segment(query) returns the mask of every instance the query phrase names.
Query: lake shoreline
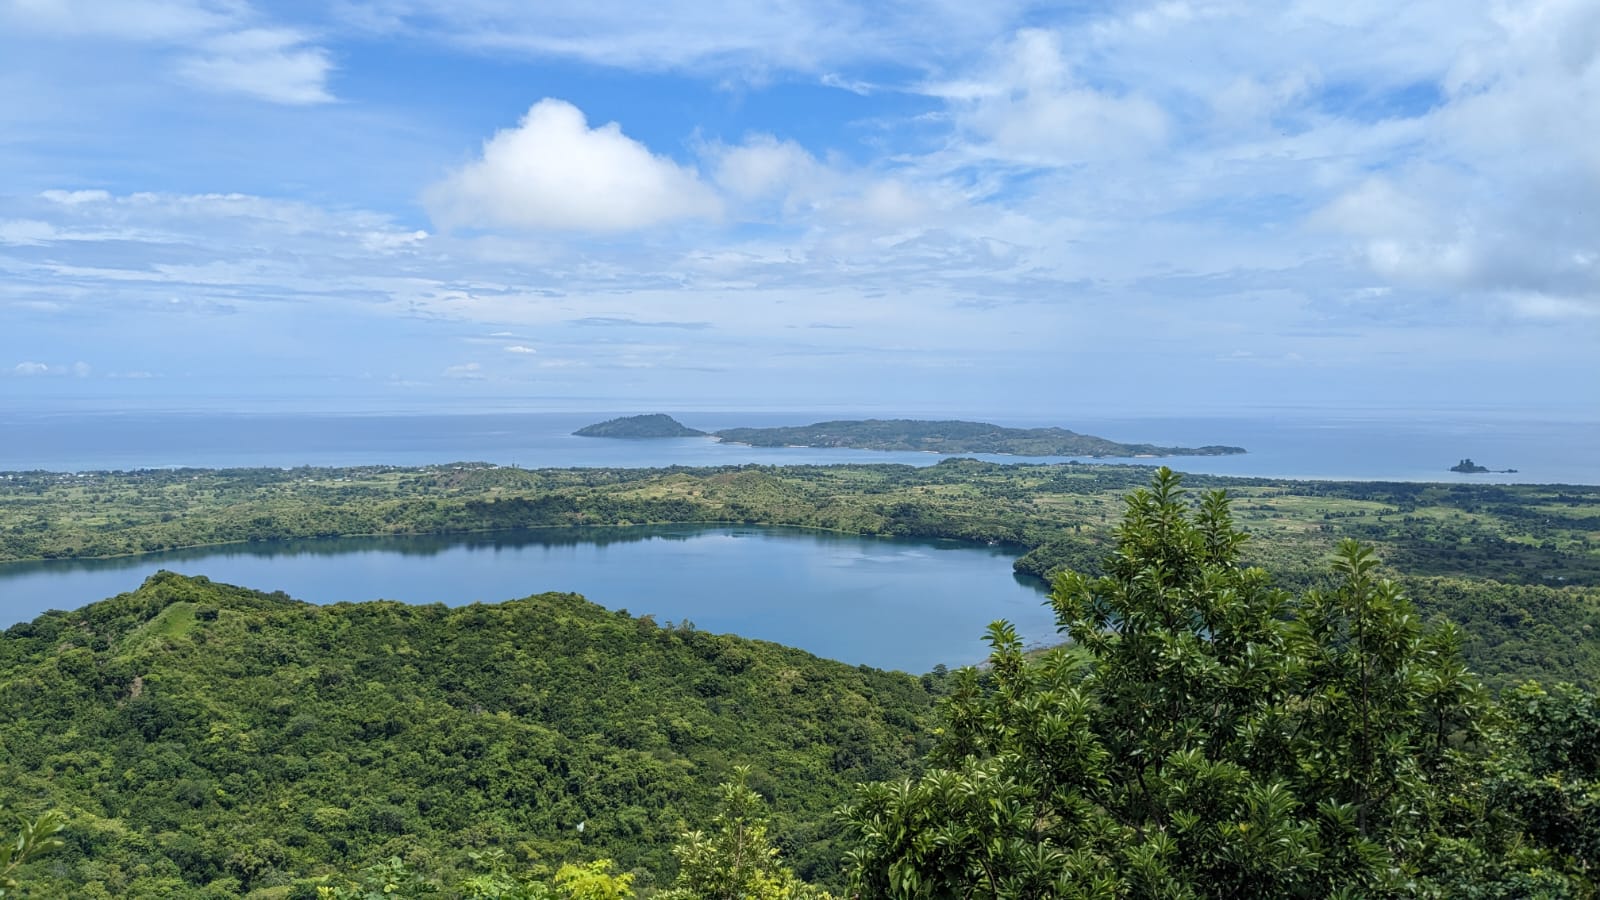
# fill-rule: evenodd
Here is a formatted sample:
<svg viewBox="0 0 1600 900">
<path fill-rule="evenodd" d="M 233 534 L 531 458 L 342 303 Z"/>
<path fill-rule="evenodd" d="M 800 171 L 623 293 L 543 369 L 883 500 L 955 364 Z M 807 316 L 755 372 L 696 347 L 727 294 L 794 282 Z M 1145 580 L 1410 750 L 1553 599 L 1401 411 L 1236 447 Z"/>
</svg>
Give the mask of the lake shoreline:
<svg viewBox="0 0 1600 900">
<path fill-rule="evenodd" d="M 318 606 L 388 601 L 416 605 L 500 605 L 545 592 L 576 593 L 608 610 L 723 633 L 794 647 L 825 659 L 915 673 L 982 661 L 984 627 L 995 617 L 1015 621 L 1031 643 L 1047 642 L 1055 634 L 1044 582 L 1016 575 L 1013 552 L 957 540 L 853 535 L 794 527 L 735 525 L 617 526 L 571 530 L 544 528 L 499 533 L 509 540 L 472 542 L 472 535 L 414 535 L 250 543 L 96 560 L 69 559 L 21 562 L 0 566 L 1 629 L 132 591 L 159 570 L 269 592 Z M 596 531 L 610 532 L 619 540 L 597 540 Z M 840 629 L 841 622 L 856 622 L 860 628 Z"/>
</svg>

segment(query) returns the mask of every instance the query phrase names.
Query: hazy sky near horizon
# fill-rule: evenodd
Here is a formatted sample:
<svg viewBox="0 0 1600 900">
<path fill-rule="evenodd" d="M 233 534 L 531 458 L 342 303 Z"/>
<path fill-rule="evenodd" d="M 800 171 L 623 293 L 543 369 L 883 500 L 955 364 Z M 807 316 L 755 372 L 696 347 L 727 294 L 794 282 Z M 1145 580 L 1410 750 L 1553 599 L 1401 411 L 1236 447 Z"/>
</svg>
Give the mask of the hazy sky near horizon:
<svg viewBox="0 0 1600 900">
<path fill-rule="evenodd" d="M 523 2 L 519 0 L 336 0 L 320 4 L 225 0 L 0 0 L 0 406 L 213 406 L 367 410 L 531 407 L 1061 411 L 1212 412 L 1281 406 L 1515 408 L 1594 412 L 1600 403 L 1600 4 L 1589 0 L 1018 2 Z"/>
</svg>

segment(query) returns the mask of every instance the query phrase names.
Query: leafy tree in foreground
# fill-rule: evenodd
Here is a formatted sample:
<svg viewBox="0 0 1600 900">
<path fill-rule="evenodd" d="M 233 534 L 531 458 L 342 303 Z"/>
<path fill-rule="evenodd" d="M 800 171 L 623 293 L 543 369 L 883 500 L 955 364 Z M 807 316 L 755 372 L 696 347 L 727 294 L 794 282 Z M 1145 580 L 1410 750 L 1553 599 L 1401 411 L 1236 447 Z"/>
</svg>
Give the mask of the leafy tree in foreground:
<svg viewBox="0 0 1600 900">
<path fill-rule="evenodd" d="M 15 877 L 16 870 L 29 861 L 61 848 L 65 843 L 57 836 L 65 827 L 65 822 L 58 812 L 50 811 L 31 821 L 23 820 L 16 838 L 0 845 L 0 898 L 11 897 L 20 886 Z"/>
<path fill-rule="evenodd" d="M 1533 839 L 1555 850 L 1572 866 L 1592 878 L 1600 862 L 1600 697 L 1565 683 L 1546 688 L 1536 682 L 1521 684 L 1502 699 L 1515 745 L 1515 754 L 1496 769 L 1489 783 L 1497 797 L 1519 813 Z"/>
<path fill-rule="evenodd" d="M 1588 886 L 1572 861 L 1587 848 L 1553 852 L 1526 838 L 1515 809 L 1486 790 L 1504 745 L 1481 687 L 1457 660 L 1458 635 L 1447 626 L 1425 630 L 1395 585 L 1375 577 L 1371 553 L 1350 541 L 1339 547 L 1334 566 L 1338 587 L 1296 599 L 1238 560 L 1243 540 L 1221 491 L 1187 503 L 1178 476 L 1163 467 L 1148 488 L 1132 494 L 1103 578 L 1060 575 L 1051 594 L 1059 624 L 1076 643 L 1027 661 L 1014 630 L 1002 622 L 990 628 L 990 667 L 955 675 L 929 770 L 921 778 L 864 787 L 843 814 L 858 840 L 849 860 L 862 897 L 922 898 L 1518 896 L 1588 895 Z M 1566 807 L 1591 809 L 1569 796 Z"/>
<path fill-rule="evenodd" d="M 662 900 L 829 900 L 829 894 L 801 882 L 793 871 L 779 863 L 779 852 L 769 838 L 765 801 L 745 783 L 750 773 L 749 767 L 738 766 L 735 781 L 722 785 L 719 811 L 714 817 L 710 834 L 695 830 L 684 835 L 674 850 L 680 869 L 672 888 L 655 896 Z"/>
</svg>

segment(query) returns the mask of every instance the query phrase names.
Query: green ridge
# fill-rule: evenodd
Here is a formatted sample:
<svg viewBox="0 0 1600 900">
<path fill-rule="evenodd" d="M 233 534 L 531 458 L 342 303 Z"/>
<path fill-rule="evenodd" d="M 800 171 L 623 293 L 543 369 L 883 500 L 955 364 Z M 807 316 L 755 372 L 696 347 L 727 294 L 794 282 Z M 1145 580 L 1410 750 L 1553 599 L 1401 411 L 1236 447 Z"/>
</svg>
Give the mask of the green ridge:
<svg viewBox="0 0 1600 900">
<path fill-rule="evenodd" d="M 923 683 L 908 676 L 829 662 L 794 649 L 606 611 L 574 594 L 543 594 L 505 603 L 452 608 L 381 602 L 321 606 L 162 572 L 134 592 L 10 628 L 0 643 L 0 806 L 30 812 L 43 801 L 70 814 L 70 845 L 38 870 L 39 896 L 122 897 L 235 896 L 416 851 L 441 873 L 468 866 L 467 849 L 498 846 L 524 862 L 610 856 L 624 866 L 671 874 L 671 848 L 686 818 L 705 815 L 736 764 L 752 766 L 751 784 L 773 798 L 776 827 L 803 877 L 827 881 L 840 854 L 827 817 L 853 784 L 907 772 L 926 741 L 921 727 L 933 698 Z M 201 892 L 212 882 L 232 886 L 219 894 Z"/>
<path fill-rule="evenodd" d="M 686 427 L 670 416 L 663 414 L 649 414 L 616 418 L 584 427 L 574 432 L 576 436 L 637 439 L 704 436 L 706 432 Z"/>
</svg>

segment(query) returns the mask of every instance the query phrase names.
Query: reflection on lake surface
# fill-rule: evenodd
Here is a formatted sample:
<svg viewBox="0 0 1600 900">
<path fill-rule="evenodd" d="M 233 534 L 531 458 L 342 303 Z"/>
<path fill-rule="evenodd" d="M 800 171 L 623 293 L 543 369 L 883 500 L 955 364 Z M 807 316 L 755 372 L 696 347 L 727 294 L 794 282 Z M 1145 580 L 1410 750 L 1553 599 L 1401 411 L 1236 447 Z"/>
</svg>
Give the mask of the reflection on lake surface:
<svg viewBox="0 0 1600 900">
<path fill-rule="evenodd" d="M 661 622 L 691 620 L 697 628 L 780 642 L 845 662 L 922 672 L 937 664 L 975 663 L 986 655 L 982 635 L 990 620 L 1008 618 L 1028 641 L 1048 641 L 1055 636 L 1042 582 L 1013 575 L 1011 552 L 956 542 L 862 537 L 794 529 L 735 526 L 641 526 L 618 528 L 546 529 L 467 536 L 372 537 L 278 542 L 178 551 L 106 560 L 63 560 L 0 565 L 0 625 L 27 620 L 50 608 L 69 609 L 133 589 L 152 573 L 165 569 L 322 603 L 383 599 L 420 603 L 496 602 L 546 591 L 575 591 L 608 608 L 653 615 Z"/>
</svg>

